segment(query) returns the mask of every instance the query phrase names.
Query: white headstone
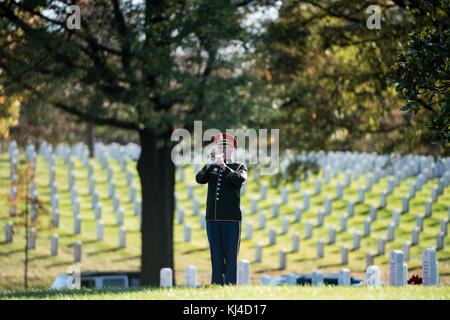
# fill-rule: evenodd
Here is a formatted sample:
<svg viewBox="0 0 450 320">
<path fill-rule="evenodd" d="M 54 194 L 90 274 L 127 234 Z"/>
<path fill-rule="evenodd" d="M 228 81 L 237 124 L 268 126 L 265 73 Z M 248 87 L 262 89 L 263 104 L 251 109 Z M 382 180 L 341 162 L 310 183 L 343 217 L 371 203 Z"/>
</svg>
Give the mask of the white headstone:
<svg viewBox="0 0 450 320">
<path fill-rule="evenodd" d="M 423 231 L 423 230 L 424 215 L 420 214 L 416 216 L 416 225 L 419 229 L 419 231 Z"/>
<path fill-rule="evenodd" d="M 276 229 L 275 227 L 271 227 L 269 231 L 269 245 L 275 245 L 276 241 Z"/>
<path fill-rule="evenodd" d="M 347 265 L 348 263 L 348 245 L 343 245 L 341 248 L 341 264 L 343 265 Z"/>
<path fill-rule="evenodd" d="M 446 236 L 448 232 L 447 233 L 448 229 L 447 227 L 448 225 L 448 220 L 449 219 L 445 218 L 440 221 L 440 231 Z"/>
<path fill-rule="evenodd" d="M 323 258 L 324 254 L 324 241 L 323 239 L 319 239 L 317 242 L 317 258 Z"/>
<path fill-rule="evenodd" d="M 185 270 L 185 283 L 186 287 L 196 287 L 197 285 L 197 270 L 196 266 L 190 265 L 192 266 L 187 266 Z"/>
<path fill-rule="evenodd" d="M 104 222 L 101 220 L 97 220 L 96 227 L 96 235 L 97 241 L 103 241 L 104 227 Z"/>
<path fill-rule="evenodd" d="M 74 217 L 74 234 L 80 234 L 81 232 L 81 216 L 82 215 L 78 214 Z"/>
<path fill-rule="evenodd" d="M 429 199 L 425 201 L 425 217 L 431 217 L 432 215 L 432 203 L 431 199 Z"/>
<path fill-rule="evenodd" d="M 312 286 L 323 286 L 323 272 L 319 271 L 314 271 L 312 274 L 312 278 L 311 282 Z"/>
<path fill-rule="evenodd" d="M 301 221 L 302 213 L 303 208 L 299 205 L 297 205 L 294 209 L 294 220 L 295 222 L 299 222 Z"/>
<path fill-rule="evenodd" d="M 237 284 L 240 285 L 249 285 L 250 283 L 250 264 L 248 260 L 239 260 L 237 266 Z"/>
<path fill-rule="evenodd" d="M 348 218 L 347 214 L 344 214 L 340 216 L 340 230 L 341 232 L 345 232 L 347 229 L 347 216 Z"/>
<path fill-rule="evenodd" d="M 351 275 L 350 270 L 346 268 L 343 268 L 339 270 L 338 277 L 338 285 L 345 286 L 350 286 L 351 284 Z"/>
<path fill-rule="evenodd" d="M 325 213 L 323 209 L 319 209 L 319 211 L 317 213 L 317 227 L 322 227 L 324 223 L 324 221 Z"/>
<path fill-rule="evenodd" d="M 259 241 L 255 246 L 255 262 L 261 262 L 262 260 L 262 250 L 263 246 L 261 242 L 260 244 Z"/>
<path fill-rule="evenodd" d="M 379 286 L 380 284 L 380 274 L 379 269 L 377 266 L 373 265 L 371 266 L 369 266 L 366 271 L 366 284 L 369 286 Z"/>
<path fill-rule="evenodd" d="M 287 253 L 286 249 L 281 249 L 279 252 L 279 269 L 282 270 L 286 269 L 286 259 Z"/>
<path fill-rule="evenodd" d="M 282 234 L 287 234 L 289 229 L 289 217 L 287 216 L 283 216 L 282 221 Z"/>
<path fill-rule="evenodd" d="M 363 236 L 365 237 L 369 237 L 371 233 L 371 218 L 365 218 L 364 221 L 364 231 Z"/>
<path fill-rule="evenodd" d="M 58 236 L 57 234 L 53 234 L 51 237 L 51 256 L 57 256 L 58 254 Z"/>
<path fill-rule="evenodd" d="M 377 207 L 375 205 L 371 205 L 370 210 L 370 217 L 371 221 L 376 221 L 377 219 Z"/>
<path fill-rule="evenodd" d="M 395 239 L 395 226 L 394 222 L 391 222 L 387 227 L 387 241 L 394 241 Z"/>
<path fill-rule="evenodd" d="M 306 233 L 305 231 L 306 237 L 304 238 L 308 239 L 312 238 L 313 232 L 313 222 L 310 220 L 308 220 L 306 224 Z"/>
<path fill-rule="evenodd" d="M 436 285 L 438 282 L 438 276 L 436 260 L 436 250 L 432 248 L 428 248 L 423 250 L 422 259 L 422 271 L 423 285 Z"/>
<path fill-rule="evenodd" d="M 361 232 L 359 230 L 355 230 L 353 234 L 353 250 L 358 250 L 360 247 L 361 236 Z"/>
<path fill-rule="evenodd" d="M 186 223 L 184 226 L 184 242 L 190 242 L 191 238 L 191 228 L 190 224 Z"/>
<path fill-rule="evenodd" d="M 160 271 L 160 287 L 163 288 L 167 288 L 172 287 L 173 279 L 173 273 L 171 268 L 162 268 Z"/>
<path fill-rule="evenodd" d="M 266 211 L 263 211 L 258 214 L 258 225 L 259 229 L 265 229 L 266 221 Z"/>
<path fill-rule="evenodd" d="M 377 244 L 378 246 L 378 255 L 384 255 L 385 253 L 386 239 L 383 235 L 382 237 L 379 237 L 378 240 Z"/>
<path fill-rule="evenodd" d="M 414 227 L 412 231 L 412 239 L 411 244 L 414 245 L 418 245 L 420 240 L 419 238 L 420 232 L 420 231 L 419 227 Z"/>
<path fill-rule="evenodd" d="M 74 244 L 74 262 L 80 262 L 81 260 L 82 247 L 82 243 L 81 240 L 76 240 Z"/>
<path fill-rule="evenodd" d="M 439 232 L 436 236 L 436 249 L 437 251 L 445 249 L 444 248 L 444 242 L 445 234 L 443 232 Z"/>
<path fill-rule="evenodd" d="M 404 255 L 402 251 L 398 250 L 394 250 L 390 252 L 389 259 L 389 282 L 391 286 L 402 286 L 403 284 L 403 271 Z"/>
<path fill-rule="evenodd" d="M 404 261 L 409 261 L 410 257 L 410 250 L 411 242 L 409 241 L 405 241 L 403 244 L 402 250 L 404 254 Z"/>
<path fill-rule="evenodd" d="M 10 221 L 6 223 L 5 232 L 5 241 L 6 243 L 10 243 L 13 242 L 13 222 Z"/>
<path fill-rule="evenodd" d="M 122 226 L 119 230 L 119 248 L 126 248 L 126 230 L 125 226 Z"/>
<path fill-rule="evenodd" d="M 333 225 L 329 227 L 328 234 L 328 244 L 334 244 L 336 239 L 336 227 Z"/>
<path fill-rule="evenodd" d="M 292 236 L 292 252 L 294 252 L 294 253 L 299 251 L 299 250 L 300 232 L 295 232 Z"/>
</svg>

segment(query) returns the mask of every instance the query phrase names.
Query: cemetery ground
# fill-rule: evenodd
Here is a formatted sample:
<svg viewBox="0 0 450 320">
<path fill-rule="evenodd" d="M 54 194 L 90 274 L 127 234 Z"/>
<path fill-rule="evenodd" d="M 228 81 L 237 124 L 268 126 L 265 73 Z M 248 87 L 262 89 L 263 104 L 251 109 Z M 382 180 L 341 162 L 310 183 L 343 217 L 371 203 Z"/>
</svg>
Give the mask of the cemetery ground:
<svg viewBox="0 0 450 320">
<path fill-rule="evenodd" d="M 450 286 L 422 286 L 396 287 L 358 287 L 326 286 L 322 287 L 302 286 L 273 286 L 255 285 L 229 286 L 207 285 L 199 288 L 178 287 L 174 288 L 144 288 L 146 287 L 124 289 L 118 288 L 92 289 L 37 290 L 0 291 L 0 300 L 31 299 L 46 299 L 53 300 L 66 299 L 125 300 L 232 300 L 360 300 L 450 300 Z"/>
<path fill-rule="evenodd" d="M 370 205 L 379 205 L 381 191 L 387 189 L 387 176 L 374 183 L 372 190 L 366 191 L 363 203 L 358 203 L 358 186 L 365 186 L 365 174 L 361 174 L 358 181 L 351 179 L 351 185 L 345 188 L 343 199 L 335 199 L 337 182 L 344 179 L 344 172 L 340 171 L 338 177 L 332 177 L 329 184 L 322 183 L 321 193 L 316 195 L 313 190 L 315 177 L 323 178 L 323 170 L 311 175 L 309 181 L 301 181 L 300 192 L 293 192 L 293 184 L 281 180 L 278 187 L 272 187 L 272 176 L 260 176 L 259 183 L 253 180 L 252 166 L 249 166 L 249 177 L 241 203 L 245 211 L 242 227 L 240 252 L 238 258 L 250 261 L 250 282 L 254 287 L 247 286 L 221 289 L 207 286 L 202 289 L 181 288 L 163 289 L 149 289 L 141 288 L 75 291 L 58 296 L 47 290 L 56 276 L 67 271 L 68 267 L 78 264 L 81 271 L 106 270 L 140 270 L 140 244 L 139 217 L 134 214 L 133 203 L 127 200 L 129 192 L 125 172 L 121 171 L 117 161 L 109 158 L 108 163 L 113 169 L 116 190 L 124 215 L 123 224 L 126 228 L 126 248 L 119 248 L 119 228 L 113 208 L 113 203 L 108 194 L 107 170 L 102 169 L 98 159 L 89 159 L 94 167 L 96 188 L 102 208 L 102 219 L 104 223 L 104 240 L 96 241 L 96 221 L 88 188 L 88 171 L 79 158 L 74 158 L 75 170 L 75 183 L 77 187 L 82 221 L 81 234 L 74 234 L 74 222 L 68 182 L 68 169 L 62 158 L 55 157 L 56 173 L 55 178 L 58 185 L 60 218 L 58 228 L 52 228 L 49 177 L 49 168 L 44 156 L 37 156 L 36 180 L 41 208 L 34 226 L 37 230 L 36 248 L 29 251 L 28 279 L 29 287 L 42 290 L 11 293 L 6 290 L 23 290 L 25 233 L 23 216 L 9 217 L 10 171 L 9 154 L 3 153 L 0 157 L 0 184 L 2 197 L 0 203 L 0 288 L 0 298 L 28 297 L 53 298 L 68 296 L 75 298 L 83 298 L 90 296 L 100 299 L 140 299 L 185 299 L 244 298 L 305 299 L 335 298 L 350 299 L 388 299 L 392 297 L 418 299 L 450 299 L 450 240 L 448 235 L 444 237 L 444 249 L 437 251 L 440 281 L 444 286 L 429 288 L 420 286 L 372 288 L 351 288 L 271 287 L 258 286 L 262 275 L 278 276 L 288 273 L 311 273 L 317 270 L 337 274 L 340 268 L 350 268 L 351 276 L 365 279 L 366 257 L 367 252 L 377 253 L 377 239 L 387 234 L 386 227 L 392 220 L 392 210 L 402 207 L 402 196 L 409 194 L 408 184 L 416 178 L 410 177 L 402 181 L 387 198 L 387 207 L 378 209 L 377 220 L 372 222 L 370 236 L 361 238 L 360 249 L 352 250 L 353 230 L 363 230 L 364 219 L 370 216 Z M 210 256 L 205 229 L 200 228 L 200 215 L 193 215 L 193 200 L 187 197 L 188 182 L 194 185 L 193 199 L 198 198 L 200 205 L 199 212 L 204 212 L 207 186 L 196 184 L 193 166 L 185 166 L 184 182 L 179 181 L 179 170 L 176 179 L 177 208 L 184 208 L 184 223 L 178 224 L 176 211 L 174 215 L 175 285 L 183 285 L 185 268 L 191 264 L 197 267 L 197 282 L 202 285 L 210 284 Z M 425 211 L 425 201 L 431 197 L 431 187 L 437 183 L 438 178 L 431 178 L 410 201 L 409 212 L 400 215 L 400 225 L 395 230 L 395 240 L 386 242 L 385 254 L 374 256 L 374 264 L 380 268 L 380 280 L 389 283 L 389 251 L 401 250 L 404 242 L 411 239 L 411 231 L 416 225 L 416 215 Z M 432 216 L 425 218 L 419 245 L 411 245 L 408 264 L 408 279 L 413 274 L 422 275 L 422 250 L 436 246 L 436 235 L 440 229 L 440 221 L 448 216 L 448 207 L 450 203 L 450 188 L 446 187 L 433 206 Z M 310 208 L 303 211 L 300 221 L 294 222 L 294 206 L 303 203 L 302 196 L 305 190 L 311 191 Z M 332 213 L 325 216 L 323 226 L 316 227 L 317 211 L 323 208 L 326 194 L 332 197 Z M 347 231 L 340 232 L 340 216 L 347 212 L 347 200 L 355 200 L 354 216 L 349 218 Z M 289 192 L 289 202 L 280 205 L 278 217 L 272 217 L 272 203 L 281 199 L 280 188 L 287 185 Z M 259 201 L 257 213 L 251 213 L 251 198 L 259 197 L 261 181 L 268 181 L 267 198 Z M 10 220 L 14 223 L 13 243 L 4 242 L 5 226 Z M 58 256 L 50 256 L 50 244 L 53 233 L 59 235 Z M 77 239 L 82 241 L 81 263 L 74 263 L 74 243 Z M 140 188 L 135 162 L 129 160 L 126 167 L 134 172 L 133 181 L 140 196 Z M 348 265 L 341 265 L 341 247 L 344 243 L 349 245 Z M 300 233 L 299 252 L 292 252 L 292 234 L 296 231 Z M 286 269 L 280 270 L 279 265 L 279 250 L 287 249 Z M 267 221 L 264 229 L 258 229 L 258 212 L 267 211 Z M 312 220 L 314 224 L 312 239 L 305 239 L 305 228 L 307 220 Z M 328 245 L 328 227 L 336 225 L 336 242 Z M 325 239 L 323 258 L 317 258 L 317 239 Z M 260 241 L 263 245 L 261 262 L 255 262 L 255 246 Z M 281 221 L 284 216 L 289 217 L 289 232 L 281 234 Z M 276 244 L 269 246 L 269 231 L 271 227 L 276 227 Z M 188 224 L 192 227 L 190 242 L 184 241 L 184 224 Z M 246 241 L 246 223 L 253 221 L 252 239 Z M 25 203 L 20 203 L 17 210 L 22 211 Z M 22 152 L 18 158 L 26 159 Z"/>
</svg>

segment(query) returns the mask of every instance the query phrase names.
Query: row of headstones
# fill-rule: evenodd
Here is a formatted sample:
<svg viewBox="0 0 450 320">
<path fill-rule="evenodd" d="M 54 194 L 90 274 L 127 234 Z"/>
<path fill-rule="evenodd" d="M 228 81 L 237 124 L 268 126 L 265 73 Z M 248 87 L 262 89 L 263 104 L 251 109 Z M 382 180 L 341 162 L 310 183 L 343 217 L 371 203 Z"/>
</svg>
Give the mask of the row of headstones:
<svg viewBox="0 0 450 320">
<path fill-rule="evenodd" d="M 27 242 L 28 242 L 28 249 L 36 249 L 37 232 L 36 228 L 32 227 L 29 231 Z M 59 237 L 56 233 L 51 236 L 51 249 L 50 247 L 51 256 L 58 256 L 58 247 Z M 123 225 L 119 230 L 119 248 L 126 248 L 126 236 L 127 230 Z M 104 222 L 101 220 L 97 221 L 96 236 L 97 241 L 103 241 L 104 231 Z M 78 263 L 81 259 L 81 241 L 77 240 L 74 245 L 74 261 Z M 13 223 L 9 221 L 6 225 L 6 242 L 8 243 L 13 241 Z"/>
<path fill-rule="evenodd" d="M 389 266 L 389 284 L 392 286 L 406 286 L 407 282 L 408 270 L 407 265 L 404 261 L 404 253 L 399 250 L 395 250 L 390 253 Z M 438 285 L 440 282 L 438 271 L 438 263 L 436 259 L 436 251 L 431 248 L 423 250 L 422 259 L 422 267 L 423 285 Z M 250 262 L 247 260 L 239 260 L 237 266 L 237 285 L 250 285 Z M 371 264 L 366 269 L 366 286 L 378 286 L 381 284 L 380 279 L 380 272 L 378 266 Z M 187 266 L 185 270 L 185 286 L 190 287 L 198 287 L 197 280 L 197 268 L 194 266 Z M 162 268 L 160 271 L 160 287 L 165 288 L 173 286 L 173 272 L 171 268 Z M 351 286 L 351 274 L 350 270 L 346 268 L 341 268 L 338 274 L 338 285 L 347 286 Z M 311 282 L 312 286 L 323 286 L 323 271 L 313 271 Z M 286 285 L 297 285 L 298 274 L 286 274 Z M 262 275 L 261 282 L 262 285 L 270 285 L 274 283 L 269 275 Z"/>
</svg>

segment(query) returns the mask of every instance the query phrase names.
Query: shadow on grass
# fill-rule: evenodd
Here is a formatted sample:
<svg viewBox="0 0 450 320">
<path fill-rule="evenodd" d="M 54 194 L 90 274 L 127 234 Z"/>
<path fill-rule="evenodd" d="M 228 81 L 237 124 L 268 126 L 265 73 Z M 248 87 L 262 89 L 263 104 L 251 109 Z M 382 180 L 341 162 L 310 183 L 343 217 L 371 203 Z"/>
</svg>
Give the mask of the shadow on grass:
<svg viewBox="0 0 450 320">
<path fill-rule="evenodd" d="M 110 260 L 113 262 L 119 262 L 129 260 L 135 259 L 139 259 L 142 257 L 139 255 L 135 255 L 137 256 L 130 256 L 122 258 Z"/>
<path fill-rule="evenodd" d="M 114 252 L 122 250 L 121 248 L 117 247 L 115 248 L 114 248 L 103 250 L 87 253 L 88 256 L 93 256 L 101 254 L 110 252 Z"/>
<path fill-rule="evenodd" d="M 0 256 L 9 256 L 11 254 L 19 253 L 24 252 L 24 249 L 18 249 L 16 250 L 12 250 L 7 252 L 1 253 L 0 252 Z"/>
<path fill-rule="evenodd" d="M 197 248 L 182 252 L 185 254 L 188 254 L 197 252 L 202 251 L 209 250 L 209 248 L 207 247 L 203 247 L 205 248 Z"/>
<path fill-rule="evenodd" d="M 134 288 L 114 288 L 92 289 L 88 288 L 74 289 L 64 289 L 56 290 L 52 289 L 46 290 L 30 290 L 24 291 L 24 290 L 12 292 L 0 292 L 0 300 L 4 299 L 19 298 L 17 299 L 36 298 L 42 299 L 45 298 L 55 298 L 68 297 L 80 295 L 118 294 L 125 293 L 130 293 L 142 291 L 153 290 L 159 289 L 159 287 L 136 287 Z"/>
</svg>

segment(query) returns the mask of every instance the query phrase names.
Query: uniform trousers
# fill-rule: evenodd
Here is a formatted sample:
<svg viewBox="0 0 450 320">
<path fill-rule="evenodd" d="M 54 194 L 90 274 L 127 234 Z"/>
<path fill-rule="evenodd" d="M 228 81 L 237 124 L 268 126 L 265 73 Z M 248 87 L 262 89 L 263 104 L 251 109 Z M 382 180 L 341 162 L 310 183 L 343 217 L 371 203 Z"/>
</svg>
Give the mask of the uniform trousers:
<svg viewBox="0 0 450 320">
<path fill-rule="evenodd" d="M 206 229 L 210 248 L 212 271 L 211 284 L 236 284 L 237 270 L 237 258 L 240 246 L 241 222 L 239 221 L 206 221 Z"/>
</svg>

